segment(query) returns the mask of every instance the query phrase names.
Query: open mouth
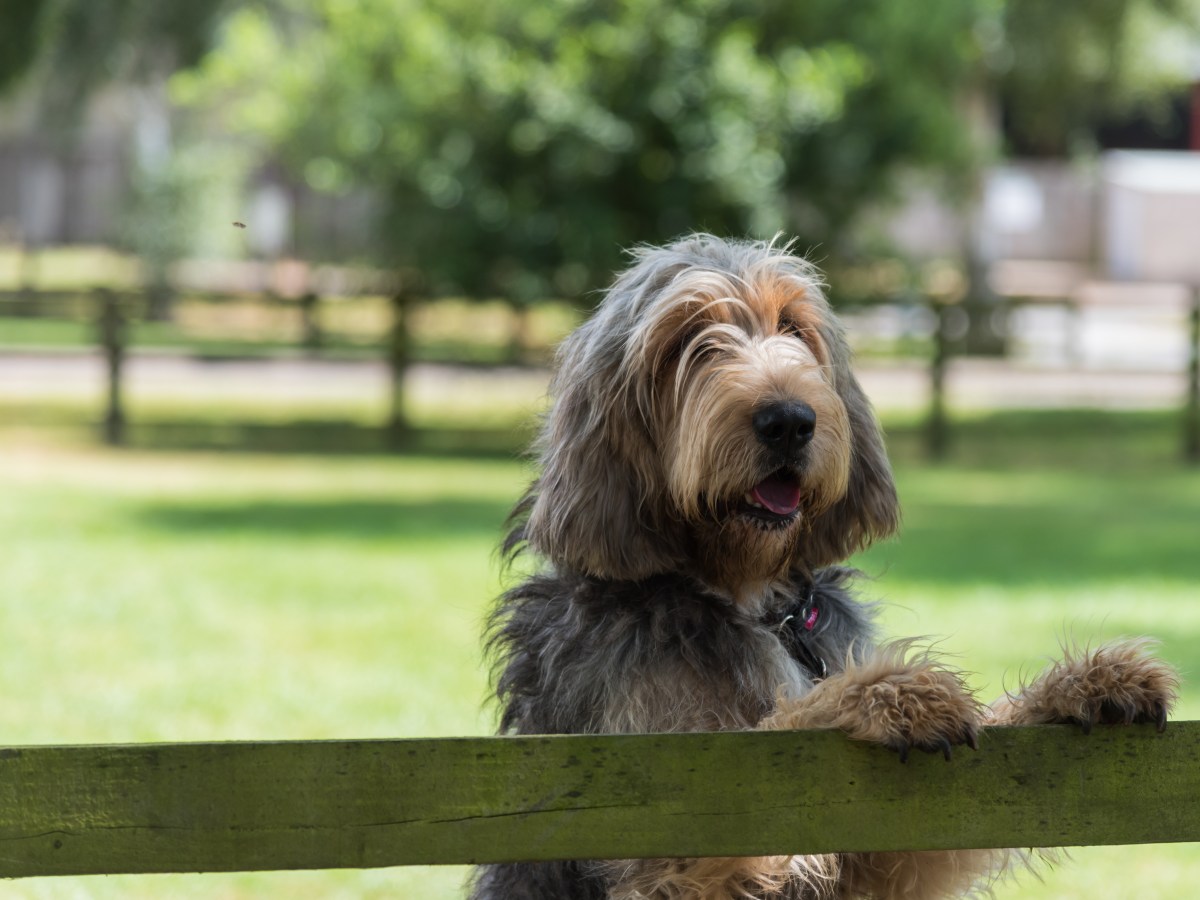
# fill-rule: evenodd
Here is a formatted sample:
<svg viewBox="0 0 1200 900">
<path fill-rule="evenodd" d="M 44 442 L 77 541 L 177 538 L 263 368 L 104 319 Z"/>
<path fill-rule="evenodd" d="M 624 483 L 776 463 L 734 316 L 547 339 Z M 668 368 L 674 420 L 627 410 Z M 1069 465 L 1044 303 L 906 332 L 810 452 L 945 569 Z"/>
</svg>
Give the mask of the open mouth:
<svg viewBox="0 0 1200 900">
<path fill-rule="evenodd" d="M 745 494 L 739 512 L 743 515 L 765 524 L 776 526 L 781 526 L 791 522 L 798 516 L 802 495 L 799 480 L 795 473 L 787 469 L 780 469 L 750 488 Z"/>
</svg>

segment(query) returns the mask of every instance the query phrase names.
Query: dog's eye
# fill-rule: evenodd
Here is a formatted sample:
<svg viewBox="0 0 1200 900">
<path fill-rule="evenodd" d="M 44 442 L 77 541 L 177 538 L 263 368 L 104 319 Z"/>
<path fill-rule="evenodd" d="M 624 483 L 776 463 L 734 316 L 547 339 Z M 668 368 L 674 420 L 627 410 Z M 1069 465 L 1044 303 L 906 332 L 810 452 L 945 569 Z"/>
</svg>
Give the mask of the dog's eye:
<svg viewBox="0 0 1200 900">
<path fill-rule="evenodd" d="M 665 370 L 675 365 L 679 361 L 686 351 L 699 337 L 702 331 L 701 327 L 695 327 L 676 334 L 669 343 L 664 344 L 657 356 L 655 361 L 656 369 Z"/>
<path fill-rule="evenodd" d="M 812 325 L 803 325 L 788 316 L 781 316 L 778 325 L 778 334 L 800 341 L 821 365 L 828 364 L 828 351 L 819 331 Z"/>
<path fill-rule="evenodd" d="M 687 349 L 700 338 L 704 330 L 703 326 L 695 325 L 680 333 L 677 340 L 680 351 Z"/>
<path fill-rule="evenodd" d="M 794 321 L 785 317 L 780 319 L 777 328 L 779 334 L 795 338 L 802 341 L 807 341 L 807 335 L 805 329 Z"/>
</svg>

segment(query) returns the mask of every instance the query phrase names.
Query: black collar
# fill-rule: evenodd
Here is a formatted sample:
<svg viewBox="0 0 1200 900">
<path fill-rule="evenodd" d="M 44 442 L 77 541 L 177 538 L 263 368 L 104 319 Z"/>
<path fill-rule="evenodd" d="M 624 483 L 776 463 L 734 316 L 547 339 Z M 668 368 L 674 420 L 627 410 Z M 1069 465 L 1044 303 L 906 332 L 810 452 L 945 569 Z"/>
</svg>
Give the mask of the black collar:
<svg viewBox="0 0 1200 900">
<path fill-rule="evenodd" d="M 810 580 L 797 582 L 795 594 L 787 602 L 764 617 L 764 623 L 775 632 L 791 656 L 803 665 L 815 680 L 822 680 L 829 674 L 827 665 L 815 648 L 813 638 L 821 618 L 821 611 L 816 602 L 816 588 Z"/>
</svg>

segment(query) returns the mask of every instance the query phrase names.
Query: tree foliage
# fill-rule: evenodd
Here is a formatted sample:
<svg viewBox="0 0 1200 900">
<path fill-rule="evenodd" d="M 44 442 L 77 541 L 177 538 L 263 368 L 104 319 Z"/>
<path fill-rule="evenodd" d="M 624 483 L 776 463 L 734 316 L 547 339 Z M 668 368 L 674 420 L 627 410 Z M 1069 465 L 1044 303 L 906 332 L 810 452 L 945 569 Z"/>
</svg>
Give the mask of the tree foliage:
<svg viewBox="0 0 1200 900">
<path fill-rule="evenodd" d="M 178 68 L 194 65 L 211 46 L 217 24 L 235 0 L 10 0 L 0 5 L 0 93 L 16 85 L 29 73 L 38 72 L 44 110 L 64 118 L 73 116 L 95 88 L 114 82 L 162 78 Z"/>
<path fill-rule="evenodd" d="M 424 272 L 431 289 L 530 300 L 549 295 L 573 295 L 604 280 L 630 243 L 662 241 L 690 229 L 767 235 L 782 229 L 822 256 L 841 253 L 858 213 L 888 197 L 898 172 L 921 166 L 943 173 L 965 172 L 977 157 L 963 116 L 964 98 L 994 97 L 1023 146 L 1061 153 L 1114 105 L 1137 103 L 1179 80 L 1197 0 L 856 0 L 545 0 L 437 0 L 20 0 L 0 6 L 0 89 L 32 68 L 43 73 L 56 106 L 67 108 L 100 83 L 157 76 L 197 62 L 219 34 L 218 49 L 173 82 L 174 97 L 209 113 L 218 129 L 256 142 L 320 191 L 365 188 L 382 201 L 376 257 Z"/>
<path fill-rule="evenodd" d="M 1103 118 L 1161 99 L 1172 90 L 1195 79 L 1200 40 L 1200 5 L 1193 0 L 1006 0 L 999 9 L 992 36 L 995 93 L 1004 111 L 1007 130 L 1018 146 L 1041 155 L 1062 156 L 1087 145 L 1092 130 Z"/>
<path fill-rule="evenodd" d="M 600 3 L 443 0 L 436 5 L 406 0 L 291 0 L 282 29 L 266 10 L 250 7 L 231 21 L 220 53 L 175 85 L 177 97 L 226 110 L 226 125 L 278 149 L 312 185 L 330 190 L 365 183 L 386 197 L 385 250 L 395 262 L 423 270 L 435 289 L 527 299 L 574 294 L 597 283 L 620 261 L 619 248 L 700 228 L 729 233 L 801 232 L 803 241 L 831 249 L 857 209 L 881 196 L 900 165 L 963 163 L 968 153 L 956 116 L 961 86 L 976 63 L 972 5 L 958 0 L 930 0 L 920 18 L 885 0 L 752 3 L 744 0 L 608 0 Z"/>
</svg>

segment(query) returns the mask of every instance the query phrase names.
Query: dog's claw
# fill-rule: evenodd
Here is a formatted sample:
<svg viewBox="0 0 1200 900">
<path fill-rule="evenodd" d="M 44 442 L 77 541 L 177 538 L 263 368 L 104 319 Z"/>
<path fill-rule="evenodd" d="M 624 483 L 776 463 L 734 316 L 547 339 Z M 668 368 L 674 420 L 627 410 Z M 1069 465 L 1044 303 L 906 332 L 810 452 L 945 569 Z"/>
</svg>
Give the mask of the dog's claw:
<svg viewBox="0 0 1200 900">
<path fill-rule="evenodd" d="M 1080 726 L 1085 735 L 1090 735 L 1095 724 L 1112 725 L 1128 725 L 1140 723 L 1153 723 L 1160 734 L 1166 730 L 1168 711 L 1166 705 L 1161 701 L 1155 701 L 1147 711 L 1141 712 L 1133 705 L 1117 704 L 1106 701 L 1097 708 L 1090 710 L 1084 715 L 1074 719 Z"/>
<path fill-rule="evenodd" d="M 965 743 L 974 751 L 978 751 L 979 747 L 978 735 L 975 729 L 969 726 L 968 726 L 965 732 Z"/>
<path fill-rule="evenodd" d="M 902 738 L 887 741 L 885 746 L 897 754 L 901 763 L 907 763 L 911 752 L 914 748 L 929 754 L 940 754 L 948 762 L 952 760 L 954 744 L 965 743 L 973 749 L 978 749 L 978 742 L 976 732 L 969 728 L 963 731 L 956 740 L 944 735 L 930 738 L 929 740 L 915 743 Z"/>
</svg>

